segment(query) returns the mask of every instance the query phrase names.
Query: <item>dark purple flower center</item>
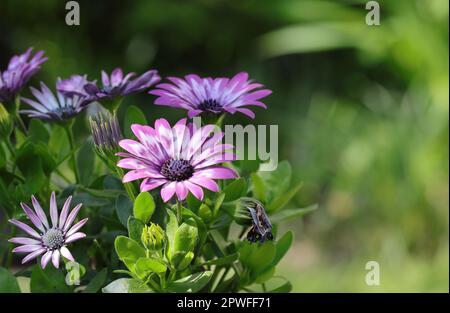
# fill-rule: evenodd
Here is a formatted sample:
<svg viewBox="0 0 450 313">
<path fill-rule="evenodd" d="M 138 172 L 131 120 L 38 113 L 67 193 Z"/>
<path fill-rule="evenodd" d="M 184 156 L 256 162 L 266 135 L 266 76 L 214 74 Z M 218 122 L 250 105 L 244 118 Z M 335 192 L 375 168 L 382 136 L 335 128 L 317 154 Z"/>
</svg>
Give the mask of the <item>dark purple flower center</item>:
<svg viewBox="0 0 450 313">
<path fill-rule="evenodd" d="M 58 116 L 64 119 L 72 117 L 76 112 L 74 108 L 70 106 L 66 106 L 61 108 L 61 107 L 53 109 L 52 112 L 53 113 Z"/>
<path fill-rule="evenodd" d="M 198 105 L 198 108 L 202 110 L 217 111 L 221 111 L 222 107 L 218 101 L 214 99 L 209 99 L 202 102 Z"/>
<path fill-rule="evenodd" d="M 52 228 L 47 231 L 42 237 L 42 242 L 44 246 L 51 250 L 55 250 L 61 248 L 63 245 L 65 241 L 64 235 L 62 231 L 63 230 L 61 230 L 57 228 Z"/>
<path fill-rule="evenodd" d="M 165 176 L 168 180 L 173 181 L 183 181 L 188 179 L 193 176 L 194 170 L 193 166 L 186 160 L 180 159 L 169 159 L 165 161 L 161 167 L 160 173 Z"/>
</svg>

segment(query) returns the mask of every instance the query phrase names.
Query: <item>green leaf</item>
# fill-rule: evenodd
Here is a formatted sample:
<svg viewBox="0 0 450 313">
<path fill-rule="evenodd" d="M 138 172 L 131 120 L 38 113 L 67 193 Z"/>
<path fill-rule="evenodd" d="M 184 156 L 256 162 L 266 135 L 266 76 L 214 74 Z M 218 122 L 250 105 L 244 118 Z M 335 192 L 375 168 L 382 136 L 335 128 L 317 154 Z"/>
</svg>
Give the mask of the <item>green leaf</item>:
<svg viewBox="0 0 450 313">
<path fill-rule="evenodd" d="M 120 222 L 126 227 L 127 227 L 128 218 L 131 216 L 132 212 L 133 204 L 131 200 L 126 196 L 122 195 L 119 195 L 116 200 L 116 206 L 115 204 L 116 209 L 116 213 Z"/>
<path fill-rule="evenodd" d="M 77 165 L 80 177 L 81 183 L 85 185 L 89 185 L 91 180 L 93 176 L 95 160 L 95 154 L 93 149 L 93 145 L 91 140 L 86 140 L 79 150 L 77 156 Z"/>
<path fill-rule="evenodd" d="M 128 227 L 127 226 L 128 230 L 129 238 L 130 238 L 135 241 L 141 245 L 142 245 L 141 241 L 141 237 L 143 229 L 145 224 L 142 221 L 130 216 L 127 223 Z"/>
<path fill-rule="evenodd" d="M 134 203 L 133 209 L 133 213 L 136 218 L 140 220 L 144 223 L 147 223 L 150 219 L 155 209 L 155 203 L 153 198 L 150 193 L 146 192 L 143 192 L 138 195 Z"/>
<path fill-rule="evenodd" d="M 221 266 L 230 264 L 236 262 L 239 258 L 239 253 L 235 253 L 222 257 L 223 258 L 218 258 L 211 260 L 209 260 L 199 265 L 200 266 L 208 266 L 212 265 Z"/>
<path fill-rule="evenodd" d="M 315 204 L 304 208 L 287 209 L 276 213 L 270 216 L 270 221 L 275 224 L 276 223 L 283 222 L 300 217 L 304 215 L 317 209 L 319 204 Z"/>
<path fill-rule="evenodd" d="M 276 243 L 276 249 L 275 256 L 272 262 L 273 267 L 274 266 L 278 264 L 278 263 L 284 256 L 287 252 L 291 246 L 293 241 L 293 232 L 291 231 L 287 231 Z"/>
<path fill-rule="evenodd" d="M 184 251 L 179 251 L 174 253 L 171 259 L 171 263 L 176 270 L 180 271 L 186 268 L 192 261 L 194 257 L 195 256 L 193 252 L 189 251 L 188 252 Z"/>
<path fill-rule="evenodd" d="M 125 138 L 133 138 L 135 137 L 132 131 L 131 130 L 131 125 L 134 124 L 139 124 L 146 125 L 147 121 L 145 116 L 141 109 L 134 105 L 132 105 L 127 108 L 125 115 L 123 130 L 125 135 Z"/>
<path fill-rule="evenodd" d="M 270 285 L 276 285 L 278 287 L 273 287 L 267 292 L 274 293 L 289 293 L 292 289 L 292 284 L 287 280 L 283 277 L 279 276 L 271 279 L 266 285 L 269 285 L 269 289 L 270 287 Z M 279 281 L 280 280 L 282 281 L 281 285 L 280 282 L 274 283 L 278 280 Z"/>
<path fill-rule="evenodd" d="M 267 211 L 269 212 L 273 212 L 277 211 L 281 209 L 295 196 L 302 186 L 302 182 L 290 190 L 286 193 L 282 194 L 275 198 L 275 200 L 268 205 L 267 206 Z"/>
<path fill-rule="evenodd" d="M 120 278 L 112 282 L 103 288 L 102 287 L 102 292 L 105 293 L 140 293 L 151 292 L 151 288 L 150 290 L 149 287 L 138 280 L 131 278 Z"/>
<path fill-rule="evenodd" d="M 277 197 L 283 194 L 288 188 L 290 184 L 292 173 L 292 169 L 290 164 L 285 160 L 279 163 L 276 170 L 268 172 L 258 172 L 258 174 L 263 180 L 267 188 L 266 197 L 266 202 L 270 203 Z"/>
<path fill-rule="evenodd" d="M 264 283 L 271 278 L 272 278 L 275 272 L 275 266 L 272 266 L 262 272 L 258 273 L 258 274 L 255 279 L 255 283 L 259 283 L 260 284 Z"/>
<path fill-rule="evenodd" d="M 182 223 L 176 232 L 174 240 L 174 245 L 173 252 L 182 251 L 193 251 L 198 239 L 198 234 L 197 223 L 193 218 L 189 218 L 186 222 Z"/>
<path fill-rule="evenodd" d="M 153 273 L 162 274 L 160 273 L 165 273 L 167 268 L 165 264 L 161 261 L 158 260 L 154 258 L 139 258 L 137 262 L 136 263 L 136 273 L 137 273 L 139 277 L 144 278 L 148 276 L 149 274 Z"/>
<path fill-rule="evenodd" d="M 185 292 L 197 292 L 203 288 L 210 280 L 212 275 L 212 271 L 204 271 L 206 272 L 201 272 L 193 274 L 178 280 L 174 281 L 167 289 L 168 292 L 182 293 Z"/>
<path fill-rule="evenodd" d="M 38 119 L 32 119 L 30 122 L 28 129 L 28 136 L 30 141 L 34 143 L 43 142 L 41 143 L 47 144 L 49 140 L 50 136 L 49 132 L 42 121 Z"/>
<path fill-rule="evenodd" d="M 248 242 L 244 242 L 239 250 L 240 255 L 239 259 L 242 264 L 250 269 L 253 273 L 255 275 L 262 272 L 272 265 L 276 252 L 276 248 L 273 242 L 266 242 L 263 244 L 252 244 Z"/>
<path fill-rule="evenodd" d="M 253 185 L 253 195 L 254 197 L 262 202 L 265 202 L 266 200 L 266 188 L 265 184 L 263 180 L 258 174 L 259 173 L 252 173 L 251 176 L 252 181 Z"/>
<path fill-rule="evenodd" d="M 247 192 L 247 186 L 246 182 L 244 178 L 240 178 L 235 180 L 228 185 L 227 185 L 223 191 L 225 195 L 224 202 L 228 202 L 236 200 L 243 196 L 245 196 Z"/>
<path fill-rule="evenodd" d="M 115 244 L 114 242 L 116 252 L 119 257 L 128 267 L 130 271 L 135 272 L 135 264 L 139 258 L 146 256 L 145 250 L 135 241 L 127 237 L 123 236 L 118 236 L 115 240 Z"/>
<path fill-rule="evenodd" d="M 168 241 L 166 251 L 167 256 L 170 260 L 170 258 L 172 254 L 175 237 L 175 235 L 178 229 L 178 225 L 177 218 L 173 212 L 169 209 L 167 209 L 167 212 L 168 220 L 166 224 L 166 233 Z"/>
<path fill-rule="evenodd" d="M 68 140 L 67 135 L 63 127 L 57 125 L 53 125 L 52 129 L 48 143 L 48 147 L 49 151 L 58 161 L 58 163 L 62 161 L 63 158 L 69 154 L 70 150 L 70 146 Z"/>
<path fill-rule="evenodd" d="M 103 269 L 95 275 L 83 291 L 85 293 L 95 293 L 99 291 L 105 282 L 107 277 L 107 269 L 105 268 Z"/>
<path fill-rule="evenodd" d="M 209 223 L 211 221 L 212 215 L 212 211 L 209 206 L 203 203 L 204 204 L 201 204 L 198 210 L 198 215 L 205 223 Z"/>
<path fill-rule="evenodd" d="M 21 291 L 18 283 L 16 277 L 12 274 L 6 269 L 2 267 L 0 267 L 0 293 L 20 293 Z"/>
<path fill-rule="evenodd" d="M 35 265 L 32 271 L 31 278 L 30 287 L 31 293 L 42 293 L 65 292 L 71 292 L 70 288 L 66 285 L 65 278 L 63 274 L 60 270 L 56 269 L 52 266 L 47 266 L 44 271 L 39 265 Z"/>
</svg>

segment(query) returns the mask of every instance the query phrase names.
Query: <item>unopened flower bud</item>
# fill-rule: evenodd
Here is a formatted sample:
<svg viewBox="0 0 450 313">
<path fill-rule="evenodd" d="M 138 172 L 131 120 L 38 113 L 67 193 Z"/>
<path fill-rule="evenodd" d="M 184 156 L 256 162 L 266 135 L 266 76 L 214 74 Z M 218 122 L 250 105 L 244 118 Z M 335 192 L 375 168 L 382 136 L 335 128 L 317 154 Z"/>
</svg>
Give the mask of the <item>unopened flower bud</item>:
<svg viewBox="0 0 450 313">
<path fill-rule="evenodd" d="M 145 225 L 142 232 L 141 239 L 142 244 L 149 250 L 156 251 L 160 250 L 163 248 L 165 241 L 165 235 L 164 231 L 159 225 L 152 223 L 151 222 L 150 226 Z"/>
<path fill-rule="evenodd" d="M 98 155 L 107 162 L 114 166 L 117 161 L 116 153 L 120 151 L 119 142 L 122 138 L 122 136 L 117 118 L 116 116 L 109 113 L 98 114 L 96 117 L 91 117 L 90 120 L 91 131 L 95 145 L 95 149 Z"/>
</svg>

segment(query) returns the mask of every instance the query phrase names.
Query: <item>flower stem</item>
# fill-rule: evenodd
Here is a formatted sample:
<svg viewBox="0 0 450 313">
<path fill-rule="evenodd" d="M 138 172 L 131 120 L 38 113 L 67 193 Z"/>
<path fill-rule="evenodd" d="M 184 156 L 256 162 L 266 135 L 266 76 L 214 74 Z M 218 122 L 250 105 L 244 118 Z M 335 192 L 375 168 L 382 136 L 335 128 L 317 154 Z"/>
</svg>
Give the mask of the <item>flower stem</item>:
<svg viewBox="0 0 450 313">
<path fill-rule="evenodd" d="M 132 200 L 134 202 L 136 198 L 135 193 L 135 189 L 131 182 L 127 183 L 123 183 L 125 189 L 131 201 Z M 116 172 L 120 179 L 122 180 L 124 173 L 122 169 L 118 167 L 116 167 Z"/>
<path fill-rule="evenodd" d="M 69 142 L 71 153 L 71 157 L 72 169 L 74 173 L 75 177 L 76 184 L 80 184 L 80 179 L 76 162 L 75 149 L 74 139 L 73 134 L 72 128 L 73 122 L 69 122 L 69 123 L 65 125 L 64 130 L 65 128 L 66 132 Z"/>
<path fill-rule="evenodd" d="M 181 202 L 177 200 L 177 219 L 179 226 L 182 222 L 182 207 Z"/>
</svg>

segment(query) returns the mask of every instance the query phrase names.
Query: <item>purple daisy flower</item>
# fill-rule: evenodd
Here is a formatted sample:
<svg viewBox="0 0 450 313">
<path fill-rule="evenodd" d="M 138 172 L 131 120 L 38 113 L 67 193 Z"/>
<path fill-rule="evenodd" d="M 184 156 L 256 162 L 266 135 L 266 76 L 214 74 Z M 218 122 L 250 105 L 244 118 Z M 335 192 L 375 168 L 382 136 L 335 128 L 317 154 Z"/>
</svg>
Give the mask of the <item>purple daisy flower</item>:
<svg viewBox="0 0 450 313">
<path fill-rule="evenodd" d="M 220 163 L 235 160 L 235 154 L 226 151 L 233 149 L 233 145 L 220 143 L 225 133 L 216 131 L 210 136 L 215 129 L 215 125 L 206 125 L 195 130 L 193 124 L 186 125 L 186 119 L 179 120 L 172 128 L 164 118 L 155 121 L 154 127 L 134 124 L 130 127 L 140 142 L 128 139 L 120 140 L 119 145 L 128 152 L 120 152 L 116 154 L 122 158 L 116 166 L 131 170 L 123 176 L 123 183 L 143 179 L 140 187 L 141 193 L 161 186 L 161 196 L 164 202 L 168 201 L 176 194 L 178 200 L 184 200 L 190 191 L 197 198 L 202 200 L 204 195 L 202 187 L 218 193 L 219 188 L 214 179 L 229 179 L 238 177 L 235 171 L 227 167 L 219 166 Z"/>
<path fill-rule="evenodd" d="M 38 101 L 36 101 L 26 98 L 21 98 L 22 101 L 30 105 L 35 110 L 21 110 L 20 113 L 26 114 L 30 117 L 32 117 L 59 122 L 72 118 L 86 108 L 88 104 L 92 102 L 92 100 L 78 95 L 74 95 L 70 97 L 65 96 L 59 92 L 57 92 L 56 97 L 52 92 L 45 84 L 41 82 L 41 90 L 38 90 L 32 87 L 30 89 L 32 93 Z"/>
<path fill-rule="evenodd" d="M 102 71 L 102 87 L 98 87 L 94 82 L 90 82 L 84 86 L 84 88 L 88 95 L 98 100 L 106 98 L 111 99 L 142 91 L 150 87 L 161 80 L 156 70 L 150 70 L 135 79 L 131 79 L 137 74 L 133 73 L 129 73 L 125 76 L 120 68 L 115 68 L 110 76 L 104 71 Z"/>
<path fill-rule="evenodd" d="M 91 82 L 87 80 L 87 75 L 73 75 L 69 78 L 63 80 L 59 78 L 58 79 L 56 86 L 57 91 L 67 97 L 72 97 L 76 95 L 88 98 L 89 96 L 84 88 L 85 85 L 90 84 L 95 84 L 95 81 Z"/>
<path fill-rule="evenodd" d="M 73 223 L 82 205 L 78 203 L 69 214 L 69 210 L 72 197 L 67 198 L 64 204 L 59 217 L 57 207 L 55 193 L 53 192 L 50 199 L 50 209 L 51 227 L 46 215 L 38 202 L 34 196 L 31 197 L 34 211 L 24 203 L 20 203 L 22 208 L 32 223 L 38 230 L 36 230 L 24 223 L 14 219 L 8 221 L 18 227 L 32 237 L 14 237 L 8 241 L 20 245 L 11 251 L 15 253 L 24 253 L 28 254 L 22 259 L 22 264 L 34 259 L 43 254 L 40 264 L 43 269 L 51 259 L 54 266 L 58 268 L 61 255 L 69 260 L 74 261 L 74 258 L 66 246 L 70 243 L 85 237 L 86 234 L 77 231 L 87 222 L 88 218 L 82 220 L 72 226 Z"/>
<path fill-rule="evenodd" d="M 240 112 L 254 119 L 255 114 L 249 109 L 243 106 L 259 106 L 267 109 L 266 105 L 259 100 L 273 92 L 267 89 L 260 89 L 263 85 L 249 81 L 247 72 L 240 72 L 232 78 L 201 78 L 197 75 L 193 74 L 188 75 L 183 79 L 175 77 L 167 78 L 174 84 L 165 83 L 157 85 L 157 88 L 148 93 L 159 96 L 154 103 L 160 105 L 164 105 L 177 108 L 182 108 L 188 110 L 188 116 L 193 117 L 204 112 L 211 112 L 215 114 L 219 114 L 223 112 L 231 113 Z"/>
<path fill-rule="evenodd" d="M 33 48 L 29 48 L 26 52 L 20 55 L 13 56 L 10 61 L 7 70 L 0 72 L 0 102 L 5 102 L 14 100 L 14 99 L 23 87 L 34 74 L 40 69 L 40 65 L 48 59 L 43 57 L 44 51 L 39 51 L 29 60 Z"/>
</svg>

